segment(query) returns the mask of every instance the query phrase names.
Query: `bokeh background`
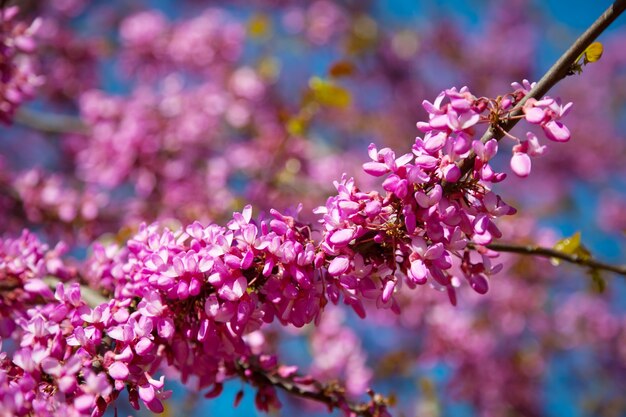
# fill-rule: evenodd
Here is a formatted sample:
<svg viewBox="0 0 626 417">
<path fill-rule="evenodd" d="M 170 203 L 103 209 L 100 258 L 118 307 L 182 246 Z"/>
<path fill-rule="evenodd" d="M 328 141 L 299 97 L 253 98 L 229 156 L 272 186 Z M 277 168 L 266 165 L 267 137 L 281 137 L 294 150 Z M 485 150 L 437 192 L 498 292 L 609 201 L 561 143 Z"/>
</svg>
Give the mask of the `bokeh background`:
<svg viewBox="0 0 626 417">
<path fill-rule="evenodd" d="M 222 223 L 249 202 L 258 214 L 273 208 L 296 211 L 301 202 L 301 218 L 315 222 L 311 209 L 323 203 L 344 171 L 357 179 L 363 189 L 381 187 L 361 172 L 369 143 L 392 147 L 399 153 L 408 152 L 418 132 L 414 124 L 427 115 L 420 104 L 447 88 L 468 86 L 476 96 L 494 97 L 511 92 L 510 82 L 537 79 L 610 3 L 606 1 L 410 1 L 351 1 L 53 0 L 18 2 L 26 19 L 42 16 L 36 69 L 46 80 L 32 100 L 21 107 L 14 124 L 0 129 L 0 228 L 10 235 L 28 227 L 50 242 L 65 240 L 71 249 L 69 255 L 80 260 L 98 243 L 123 242 L 141 222 L 162 221 L 183 225 L 195 220 Z M 368 385 L 397 399 L 394 416 L 626 416 L 626 288 L 622 277 L 605 274 L 593 277 L 585 270 L 541 260 L 502 255 L 505 270 L 492 280 L 490 292 L 484 296 L 462 292 L 458 307 L 449 306 L 445 295 L 424 288 L 402 294 L 402 316 L 370 309 L 364 321 L 342 307 L 329 307 L 318 329 L 267 328 L 265 335 L 284 363 L 295 364 L 323 380 L 341 380 L 358 399 Z M 532 176 L 497 189 L 520 213 L 501 225 L 508 241 L 551 245 L 580 231 L 582 244 L 599 259 L 623 264 L 626 223 L 626 16 L 622 18 L 599 39 L 605 45 L 602 59 L 563 81 L 549 94 L 575 103 L 565 122 L 573 133 L 570 143 L 550 143 L 547 155 L 534 160 Z M 233 380 L 219 398 L 209 400 L 171 381 L 175 394 L 166 407 L 167 415 L 228 416 L 264 415 L 255 410 L 253 390 Z M 283 396 L 284 407 L 276 415 L 327 415 L 323 407 Z M 121 401 L 118 414 L 145 415 L 128 409 Z M 237 408 L 232 405 L 240 389 L 245 393 Z M 495 164 L 510 174 L 507 160 Z"/>
</svg>

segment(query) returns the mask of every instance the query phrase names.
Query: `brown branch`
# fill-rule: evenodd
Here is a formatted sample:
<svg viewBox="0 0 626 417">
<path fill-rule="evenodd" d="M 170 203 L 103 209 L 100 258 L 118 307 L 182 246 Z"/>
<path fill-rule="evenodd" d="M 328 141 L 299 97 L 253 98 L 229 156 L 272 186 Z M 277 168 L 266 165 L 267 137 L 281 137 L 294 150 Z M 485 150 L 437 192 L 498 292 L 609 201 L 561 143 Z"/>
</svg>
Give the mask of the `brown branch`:
<svg viewBox="0 0 626 417">
<path fill-rule="evenodd" d="M 593 269 L 607 271 L 626 276 L 626 265 L 614 265 L 605 263 L 597 260 L 589 255 L 569 254 L 555 249 L 531 245 L 518 245 L 498 242 L 485 245 L 488 248 L 498 252 L 504 252 L 515 253 L 523 255 L 534 256 L 559 259 L 564 261 Z M 478 246 L 470 242 L 469 248 L 475 248 Z"/>
<path fill-rule="evenodd" d="M 32 110 L 25 108 L 20 108 L 16 113 L 14 117 L 14 122 L 23 126 L 46 133 L 53 134 L 75 133 L 82 134 L 87 134 L 89 129 L 81 119 L 77 117 L 64 115 L 46 113 Z"/>
<path fill-rule="evenodd" d="M 239 361 L 235 364 L 236 370 L 242 379 L 255 385 L 260 386 L 272 386 L 280 389 L 294 396 L 315 401 L 326 405 L 330 411 L 336 408 L 351 412 L 358 416 L 367 417 L 380 417 L 389 415 L 385 408 L 390 405 L 390 400 L 372 391 L 367 392 L 371 398 L 370 402 L 364 403 L 353 403 L 346 400 L 344 391 L 342 387 L 336 384 L 325 385 L 318 381 L 308 381 L 304 383 L 296 381 L 297 377 L 282 377 L 273 372 L 269 372 L 252 363 L 246 363 Z"/>
<path fill-rule="evenodd" d="M 520 120 L 519 116 L 523 115 L 522 109 L 525 102 L 531 98 L 538 99 L 542 97 L 561 80 L 566 77 L 572 67 L 590 44 L 614 21 L 623 13 L 626 8 L 626 0 L 617 0 L 583 33 L 543 76 L 536 84 L 534 88 L 519 102 L 510 114 L 510 117 L 501 124 L 501 129 L 490 128 L 481 138 L 482 144 L 492 139 L 500 140 L 504 136 L 504 132 L 509 132 Z M 475 153 L 472 151 L 468 157 L 463 160 L 459 166 L 461 170 L 462 174 L 466 174 L 474 167 Z"/>
</svg>

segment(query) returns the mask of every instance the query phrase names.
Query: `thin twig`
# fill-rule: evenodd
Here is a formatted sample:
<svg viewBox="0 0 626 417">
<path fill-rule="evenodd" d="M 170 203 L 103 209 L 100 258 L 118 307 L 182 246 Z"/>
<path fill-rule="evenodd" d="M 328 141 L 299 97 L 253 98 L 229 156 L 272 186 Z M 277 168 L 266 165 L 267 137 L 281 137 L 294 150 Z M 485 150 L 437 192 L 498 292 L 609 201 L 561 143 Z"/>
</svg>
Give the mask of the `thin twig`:
<svg viewBox="0 0 626 417">
<path fill-rule="evenodd" d="M 571 263 L 588 267 L 593 269 L 609 271 L 615 273 L 626 276 L 626 265 L 613 265 L 599 261 L 588 255 L 569 254 L 555 249 L 532 245 L 518 245 L 498 242 L 485 245 L 489 249 L 499 252 L 504 252 L 515 253 L 525 255 L 559 259 Z M 474 248 L 477 246 L 471 243 L 469 247 Z"/>
<path fill-rule="evenodd" d="M 520 120 L 519 116 L 523 115 L 523 106 L 528 99 L 533 98 L 538 99 L 542 97 L 561 80 L 567 76 L 569 71 L 590 44 L 621 14 L 626 10 L 626 0 L 617 0 L 581 35 L 544 75 L 536 84 L 532 90 L 519 102 L 510 114 L 510 117 L 502 123 L 501 128 L 508 133 Z M 481 142 L 485 143 L 492 139 L 500 140 L 503 136 L 503 132 L 498 129 L 489 128 L 481 138 Z M 468 158 L 464 159 L 459 166 L 463 175 L 467 173 L 474 167 L 475 153 L 472 151 Z"/>
</svg>

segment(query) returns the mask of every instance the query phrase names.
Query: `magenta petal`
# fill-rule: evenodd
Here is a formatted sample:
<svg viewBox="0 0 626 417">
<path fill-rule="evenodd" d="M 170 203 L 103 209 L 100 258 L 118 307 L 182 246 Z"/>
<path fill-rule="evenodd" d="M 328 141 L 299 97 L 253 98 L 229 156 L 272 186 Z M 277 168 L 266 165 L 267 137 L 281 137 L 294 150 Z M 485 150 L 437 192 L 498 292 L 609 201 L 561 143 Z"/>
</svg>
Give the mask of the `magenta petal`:
<svg viewBox="0 0 626 417">
<path fill-rule="evenodd" d="M 95 396 L 91 394 L 84 394 L 74 399 L 74 407 L 78 410 L 84 412 L 94 408 L 95 398 Z"/>
<path fill-rule="evenodd" d="M 512 157 L 510 163 L 511 168 L 513 172 L 517 175 L 521 177 L 526 177 L 530 174 L 531 168 L 531 161 L 529 156 L 525 153 L 515 152 Z"/>
<path fill-rule="evenodd" d="M 531 107 L 533 108 L 525 109 L 525 116 L 526 120 L 530 123 L 537 124 L 541 123 L 544 118 L 546 112 L 542 109 L 537 107 Z"/>
<path fill-rule="evenodd" d="M 434 105 L 427 100 L 424 100 L 422 103 L 423 108 L 429 113 L 432 114 L 436 114 L 439 112 L 439 108 Z"/>
<path fill-rule="evenodd" d="M 151 351 L 153 344 L 151 340 L 145 337 L 141 339 L 140 339 L 135 346 L 135 351 L 140 355 L 145 355 L 149 353 Z"/>
<path fill-rule="evenodd" d="M 436 259 L 440 257 L 444 254 L 444 247 L 442 243 L 438 243 L 429 247 L 424 254 L 424 258 L 434 260 L 432 259 Z"/>
<path fill-rule="evenodd" d="M 423 169 L 432 169 L 438 166 L 440 161 L 438 158 L 428 155 L 420 155 L 415 158 L 415 165 L 418 166 Z"/>
<path fill-rule="evenodd" d="M 363 168 L 365 172 L 371 175 L 376 176 L 381 176 L 388 172 L 389 172 L 389 168 L 384 163 L 376 162 L 368 162 L 363 164 Z"/>
<path fill-rule="evenodd" d="M 432 128 L 434 129 L 443 130 L 447 128 L 449 118 L 447 114 L 442 114 L 440 115 L 434 116 L 434 117 L 430 119 L 429 123 Z"/>
<path fill-rule="evenodd" d="M 458 125 L 457 129 L 462 130 L 464 130 L 469 128 L 477 123 L 480 119 L 480 118 L 479 114 L 475 113 L 473 111 L 471 112 L 462 113 L 459 117 L 458 120 Z"/>
<path fill-rule="evenodd" d="M 328 267 L 328 271 L 331 276 L 338 276 L 347 271 L 349 267 L 350 263 L 349 258 L 341 256 L 332 260 Z"/>
<path fill-rule="evenodd" d="M 477 216 L 473 223 L 473 227 L 476 233 L 481 234 L 482 234 L 486 231 L 488 227 L 490 222 L 488 217 L 486 215 L 482 214 L 478 216 Z"/>
<path fill-rule="evenodd" d="M 484 156 L 486 157 L 486 161 L 491 159 L 497 154 L 498 150 L 498 142 L 494 139 L 490 139 L 484 146 Z"/>
<path fill-rule="evenodd" d="M 408 192 L 408 181 L 405 179 L 401 179 L 403 180 L 398 181 L 395 185 L 393 192 L 398 198 L 403 199 L 407 196 Z"/>
<path fill-rule="evenodd" d="M 414 196 L 418 205 L 422 207 L 422 208 L 426 208 L 430 207 L 430 200 L 428 196 L 423 192 L 421 191 L 417 191 Z"/>
<path fill-rule="evenodd" d="M 157 331 L 159 335 L 160 336 L 166 339 L 168 339 L 173 335 L 174 331 L 174 327 L 173 325 L 170 321 L 165 319 L 162 319 L 158 322 L 157 327 Z"/>
<path fill-rule="evenodd" d="M 427 267 L 422 261 L 418 259 L 418 260 L 412 262 L 411 267 L 408 273 L 410 279 L 417 284 L 421 285 L 426 283 L 427 279 L 426 279 L 428 271 Z"/>
<path fill-rule="evenodd" d="M 50 288 L 42 280 L 34 278 L 26 281 L 24 285 L 25 290 L 31 293 L 38 294 L 44 297 L 53 299 L 54 295 Z"/>
<path fill-rule="evenodd" d="M 214 262 L 212 258 L 207 257 L 203 257 L 198 263 L 198 270 L 201 272 L 207 272 L 211 270 L 213 266 Z"/>
<path fill-rule="evenodd" d="M 432 154 L 440 150 L 445 144 L 447 136 L 445 133 L 441 132 L 439 133 L 425 138 L 424 143 L 424 149 L 428 152 Z"/>
<path fill-rule="evenodd" d="M 485 276 L 481 274 L 482 275 L 475 275 L 470 278 L 470 285 L 474 291 L 475 291 L 480 294 L 484 294 L 488 292 L 488 282 Z"/>
<path fill-rule="evenodd" d="M 63 369 L 60 365 L 60 362 L 56 359 L 51 357 L 47 357 L 42 360 L 41 365 L 43 371 L 48 374 L 57 377 L 61 375 Z"/>
<path fill-rule="evenodd" d="M 461 176 L 461 171 L 457 165 L 456 164 L 452 164 L 447 166 L 443 169 L 443 171 L 444 177 L 447 182 L 453 183 L 459 180 Z"/>
<path fill-rule="evenodd" d="M 377 160 L 378 158 L 378 151 L 376 146 L 374 143 L 370 143 L 370 144 L 368 147 L 368 153 L 369 157 L 373 160 Z"/>
<path fill-rule="evenodd" d="M 242 297 L 247 288 L 247 282 L 244 276 L 237 279 L 225 282 L 222 286 L 218 291 L 219 296 L 225 300 L 232 301 L 236 301 Z"/>
<path fill-rule="evenodd" d="M 351 241 L 354 237 L 355 233 L 355 229 L 341 229 L 334 232 L 329 238 L 330 243 L 337 245 L 344 245 Z"/>
<path fill-rule="evenodd" d="M 156 398 L 155 397 L 152 401 L 146 402 L 146 407 L 154 413 L 161 413 L 165 410 L 160 400 Z"/>
<path fill-rule="evenodd" d="M 61 392 L 67 393 L 75 388 L 77 384 L 76 379 L 73 375 L 67 375 L 58 379 L 57 382 L 58 387 Z"/>
<path fill-rule="evenodd" d="M 416 125 L 417 129 L 423 132 L 428 132 L 432 130 L 429 123 L 425 122 L 417 122 Z"/>
<path fill-rule="evenodd" d="M 385 283 L 382 294 L 382 302 L 387 303 L 390 299 L 396 286 L 396 282 L 394 280 L 390 280 Z"/>
<path fill-rule="evenodd" d="M 411 234 L 414 232 L 417 226 L 416 216 L 413 212 L 409 212 L 405 214 L 405 226 L 408 233 Z"/>
<path fill-rule="evenodd" d="M 143 401 L 147 403 L 151 401 L 155 398 L 155 392 L 154 387 L 151 386 L 153 385 L 148 385 L 144 386 L 139 386 L 138 391 L 140 397 Z"/>
<path fill-rule="evenodd" d="M 571 135 L 569 129 L 564 125 L 560 122 L 554 120 L 549 122 L 542 126 L 544 132 L 549 139 L 558 142 L 566 142 L 570 139 Z"/>
<path fill-rule="evenodd" d="M 252 250 L 248 250 L 241 261 L 241 269 L 244 270 L 250 268 L 253 262 L 254 258 L 254 254 Z"/>
<path fill-rule="evenodd" d="M 120 325 L 107 329 L 106 333 L 107 332 L 108 336 L 115 340 L 122 341 L 127 341 L 126 336 L 123 325 Z"/>
<path fill-rule="evenodd" d="M 115 362 L 109 367 L 108 372 L 111 377 L 116 380 L 123 380 L 127 378 L 129 374 L 129 370 L 127 366 L 127 365 L 122 362 L 116 361 L 118 362 Z"/>
</svg>

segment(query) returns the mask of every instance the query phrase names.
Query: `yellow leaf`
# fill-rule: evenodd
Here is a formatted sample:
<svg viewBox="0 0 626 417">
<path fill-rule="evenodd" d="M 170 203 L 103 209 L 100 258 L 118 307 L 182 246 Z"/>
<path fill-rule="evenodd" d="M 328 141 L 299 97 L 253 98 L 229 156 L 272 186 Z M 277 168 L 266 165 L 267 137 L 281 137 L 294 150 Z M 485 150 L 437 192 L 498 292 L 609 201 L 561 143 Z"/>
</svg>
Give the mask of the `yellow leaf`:
<svg viewBox="0 0 626 417">
<path fill-rule="evenodd" d="M 572 254 L 576 252 L 580 245 L 581 237 L 581 232 L 577 232 L 573 235 L 560 240 L 555 244 L 554 249 L 567 254 Z"/>
<path fill-rule="evenodd" d="M 286 127 L 289 134 L 293 136 L 302 136 L 305 132 L 307 127 L 305 121 L 298 117 L 293 117 L 287 121 Z"/>
<path fill-rule="evenodd" d="M 250 37 L 255 38 L 264 38 L 269 36 L 271 32 L 272 28 L 271 22 L 267 15 L 263 14 L 256 14 L 252 16 L 248 23 L 248 30 Z"/>
<path fill-rule="evenodd" d="M 560 252 L 567 254 L 574 254 L 578 250 L 580 246 L 581 236 L 580 232 L 577 232 L 573 235 L 560 240 L 554 245 L 554 249 Z M 551 258 L 551 263 L 556 266 L 560 264 L 559 260 L 555 258 Z"/>
<path fill-rule="evenodd" d="M 584 58 L 585 64 L 598 61 L 601 57 L 603 52 L 603 45 L 599 42 L 594 42 L 585 50 L 584 54 Z"/>
<path fill-rule="evenodd" d="M 562 239 L 555 244 L 554 249 L 568 255 L 574 255 L 580 259 L 587 260 L 591 258 L 591 253 L 581 242 L 581 236 L 580 232 L 576 232 L 575 234 L 567 238 Z M 551 263 L 554 265 L 559 265 L 559 260 L 551 257 Z"/>
<path fill-rule="evenodd" d="M 309 84 L 310 89 L 313 94 L 313 100 L 323 106 L 342 108 L 350 105 L 352 100 L 350 92 L 346 89 L 330 81 L 324 80 L 318 77 L 314 77 L 310 79 Z"/>
</svg>

